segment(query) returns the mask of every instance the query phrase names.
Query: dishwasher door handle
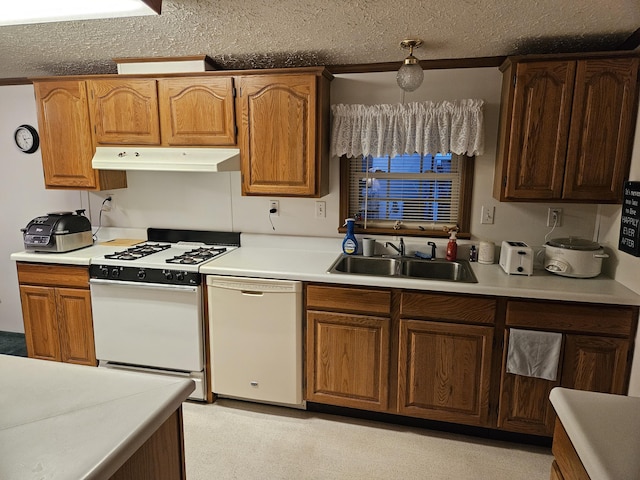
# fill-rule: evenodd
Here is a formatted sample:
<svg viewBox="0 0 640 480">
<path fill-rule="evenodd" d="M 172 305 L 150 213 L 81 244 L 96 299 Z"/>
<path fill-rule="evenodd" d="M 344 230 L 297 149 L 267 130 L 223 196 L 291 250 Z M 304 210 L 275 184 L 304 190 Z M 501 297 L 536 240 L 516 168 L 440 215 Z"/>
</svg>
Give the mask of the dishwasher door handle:
<svg viewBox="0 0 640 480">
<path fill-rule="evenodd" d="M 263 296 L 264 294 L 264 292 L 259 291 L 255 291 L 241 290 L 241 294 L 243 295 L 250 296 Z"/>
</svg>

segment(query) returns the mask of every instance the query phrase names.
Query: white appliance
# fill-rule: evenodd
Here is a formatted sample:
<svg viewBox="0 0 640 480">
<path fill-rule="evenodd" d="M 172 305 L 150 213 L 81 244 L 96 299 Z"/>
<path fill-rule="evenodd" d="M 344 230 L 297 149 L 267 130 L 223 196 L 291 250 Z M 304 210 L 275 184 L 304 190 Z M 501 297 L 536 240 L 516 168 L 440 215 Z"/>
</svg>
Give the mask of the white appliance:
<svg viewBox="0 0 640 480">
<path fill-rule="evenodd" d="M 500 258 L 499 263 L 502 268 L 507 274 L 522 275 L 533 275 L 533 265 L 534 261 L 533 249 L 523 242 L 519 241 L 503 241 L 501 247 Z"/>
<path fill-rule="evenodd" d="M 302 283 L 297 281 L 274 280 L 208 275 L 207 286 L 209 305 L 210 338 L 212 370 L 212 390 L 216 395 L 268 403 L 304 408 L 303 392 L 302 327 Z"/>
<path fill-rule="evenodd" d="M 569 237 L 565 238 L 556 238 L 549 241 L 544 245 L 545 253 L 544 268 L 548 271 L 555 274 L 568 277 L 579 278 L 590 278 L 598 276 L 601 272 L 603 259 L 608 258 L 608 254 L 604 253 L 604 249 L 598 243 L 575 237 Z"/>
<path fill-rule="evenodd" d="M 147 229 L 149 241 L 114 253 L 91 259 L 90 282 L 96 355 L 100 367 L 147 372 L 151 374 L 192 378 L 197 385 L 189 399 L 206 400 L 208 391 L 206 383 L 204 345 L 203 290 L 199 266 L 239 246 L 239 234 L 179 230 Z M 219 242 L 227 242 L 224 247 Z"/>
</svg>

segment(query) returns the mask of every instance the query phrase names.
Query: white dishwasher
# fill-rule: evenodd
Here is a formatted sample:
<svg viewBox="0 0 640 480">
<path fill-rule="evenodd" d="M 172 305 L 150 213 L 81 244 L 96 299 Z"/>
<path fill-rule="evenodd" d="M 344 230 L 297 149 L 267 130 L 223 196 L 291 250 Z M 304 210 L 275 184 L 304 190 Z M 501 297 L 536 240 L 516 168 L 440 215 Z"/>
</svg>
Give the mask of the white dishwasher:
<svg viewBox="0 0 640 480">
<path fill-rule="evenodd" d="M 220 396 L 293 406 L 300 408 L 304 407 L 302 388 L 302 282 L 294 281 L 218 276 L 208 275 L 207 281 L 212 373 L 212 392 Z"/>
</svg>

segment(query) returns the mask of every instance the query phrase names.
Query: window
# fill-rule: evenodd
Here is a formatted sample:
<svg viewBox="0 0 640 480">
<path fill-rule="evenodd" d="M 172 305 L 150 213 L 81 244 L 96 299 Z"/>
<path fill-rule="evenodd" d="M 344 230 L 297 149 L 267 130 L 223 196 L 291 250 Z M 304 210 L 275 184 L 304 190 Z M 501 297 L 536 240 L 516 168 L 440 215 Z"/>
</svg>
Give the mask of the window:
<svg viewBox="0 0 640 480">
<path fill-rule="evenodd" d="M 459 225 L 461 238 L 467 236 L 470 228 L 470 207 L 474 157 L 448 153 L 432 155 L 406 154 L 397 156 L 342 158 L 341 179 L 341 211 L 343 218 L 355 217 L 359 231 L 380 234 L 389 233 L 407 235 L 419 235 L 448 236 L 445 231 L 447 227 Z"/>
</svg>

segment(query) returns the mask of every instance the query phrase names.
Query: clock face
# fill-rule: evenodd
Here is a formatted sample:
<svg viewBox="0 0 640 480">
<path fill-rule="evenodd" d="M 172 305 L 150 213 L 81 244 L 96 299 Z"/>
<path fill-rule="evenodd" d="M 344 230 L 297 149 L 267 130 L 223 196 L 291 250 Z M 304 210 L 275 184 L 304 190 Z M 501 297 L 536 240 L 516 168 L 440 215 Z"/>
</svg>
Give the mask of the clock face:
<svg viewBox="0 0 640 480">
<path fill-rule="evenodd" d="M 29 125 L 22 125 L 15 130 L 14 138 L 15 142 L 19 149 L 25 153 L 34 153 L 38 149 L 39 143 L 39 139 L 37 131 Z"/>
</svg>

